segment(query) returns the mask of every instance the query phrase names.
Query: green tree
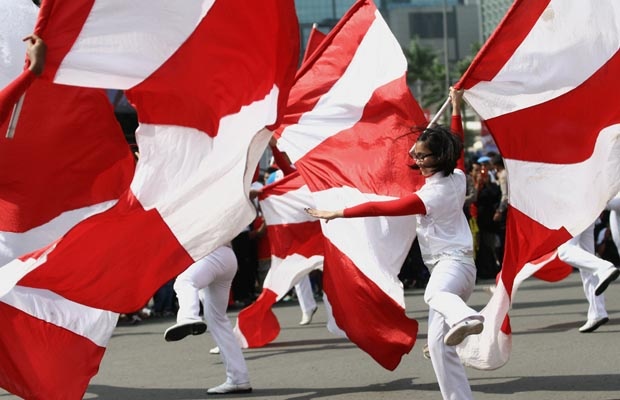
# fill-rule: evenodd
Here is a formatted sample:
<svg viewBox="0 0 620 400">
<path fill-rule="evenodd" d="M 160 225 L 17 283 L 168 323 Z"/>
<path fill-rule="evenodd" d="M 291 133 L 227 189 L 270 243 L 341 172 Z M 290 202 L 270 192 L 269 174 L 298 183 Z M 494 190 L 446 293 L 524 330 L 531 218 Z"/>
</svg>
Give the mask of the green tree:
<svg viewBox="0 0 620 400">
<path fill-rule="evenodd" d="M 408 63 L 407 81 L 410 87 L 412 87 L 417 100 L 423 108 L 436 109 L 445 99 L 447 92 L 447 88 L 445 88 L 445 67 L 439 60 L 438 56 L 432 48 L 421 46 L 417 37 L 412 40 L 408 49 L 403 49 Z"/>
</svg>

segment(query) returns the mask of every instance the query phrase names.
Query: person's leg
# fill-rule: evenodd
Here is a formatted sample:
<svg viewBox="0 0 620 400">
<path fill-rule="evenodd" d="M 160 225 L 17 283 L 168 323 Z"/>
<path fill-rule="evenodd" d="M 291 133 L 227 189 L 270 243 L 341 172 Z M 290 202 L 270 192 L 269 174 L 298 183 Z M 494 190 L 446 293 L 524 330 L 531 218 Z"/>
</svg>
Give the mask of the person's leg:
<svg viewBox="0 0 620 400">
<path fill-rule="evenodd" d="M 595 295 L 600 295 L 612 281 L 618 278 L 620 271 L 610 262 L 600 258 L 594 254 L 594 241 L 593 232 L 594 224 L 590 227 L 564 244 L 558 247 L 558 256 L 560 260 L 580 270 L 586 271 L 594 275 L 597 282 L 595 289 Z"/>
<path fill-rule="evenodd" d="M 215 279 L 215 272 L 209 265 L 209 255 L 204 258 L 197 261 L 177 277 L 174 286 L 179 305 L 179 309 L 177 313 L 177 323 L 166 330 L 164 334 L 165 341 L 177 341 L 182 339 L 189 335 L 198 335 L 206 332 L 207 326 L 199 315 L 200 311 L 200 302 L 198 294 L 199 289 L 203 288 Z"/>
<path fill-rule="evenodd" d="M 464 264 L 453 260 L 440 261 L 432 270 L 429 281 L 425 292 L 424 299 L 430 307 L 429 313 L 428 344 L 431 361 L 444 399 L 469 399 L 473 398 L 465 370 L 454 347 L 446 344 L 446 337 L 453 328 L 463 323 L 475 323 L 480 329 L 483 317 L 465 303 L 474 289 L 476 271 L 473 265 Z"/>
<path fill-rule="evenodd" d="M 473 399 L 473 397 L 466 373 L 454 346 L 447 346 L 444 342 L 444 337 L 447 331 L 447 326 L 445 320 L 441 314 L 431 308 L 429 309 L 428 326 L 428 336 L 427 343 L 431 361 L 435 372 L 442 396 L 444 400 L 466 400 Z"/>
<path fill-rule="evenodd" d="M 299 325 L 306 325 L 310 323 L 314 314 L 317 310 L 317 304 L 315 300 L 313 295 L 312 288 L 309 276 L 305 275 L 295 286 L 295 289 L 302 313 L 302 318 Z"/>
<path fill-rule="evenodd" d="M 209 389 L 209 393 L 225 393 L 250 391 L 249 376 L 247 368 L 240 345 L 235 337 L 231 324 L 226 313 L 230 288 L 237 269 L 237 262 L 234 254 L 229 247 L 221 247 L 211 254 L 209 269 L 216 271 L 216 278 L 203 290 L 205 318 L 211 333 L 220 351 L 220 355 L 226 370 L 227 379 L 225 383 L 215 388 Z"/>
</svg>

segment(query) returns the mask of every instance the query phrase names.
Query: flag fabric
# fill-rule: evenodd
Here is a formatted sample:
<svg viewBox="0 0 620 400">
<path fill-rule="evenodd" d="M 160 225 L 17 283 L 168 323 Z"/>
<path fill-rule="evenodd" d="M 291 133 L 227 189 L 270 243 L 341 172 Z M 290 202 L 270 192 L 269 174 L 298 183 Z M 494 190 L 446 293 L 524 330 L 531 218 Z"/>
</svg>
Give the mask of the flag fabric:
<svg viewBox="0 0 620 400">
<path fill-rule="evenodd" d="M 299 173 L 295 173 L 264 187 L 259 198 L 260 206 L 267 225 L 267 237 L 271 238 L 270 243 L 272 257 L 270 267 L 263 283 L 263 291 L 254 303 L 239 312 L 234 331 L 243 348 L 262 347 L 274 340 L 280 332 L 280 325 L 271 308 L 278 301 L 305 275 L 315 269 L 323 268 L 322 235 L 319 222 L 309 217 L 303 210 L 314 205 L 310 192 Z M 326 36 L 314 24 L 309 34 L 302 62 L 302 66 L 320 45 Z"/>
<path fill-rule="evenodd" d="M 553 258 L 557 247 L 582 231 L 594 221 L 620 187 L 620 111 L 608 97 L 620 87 L 620 77 L 617 72 L 620 67 L 620 3 L 613 0 L 586 2 L 575 0 L 517 0 L 456 86 L 465 89 L 464 98 L 487 124 L 504 159 L 509 178 L 510 203 L 506 231 L 506 251 L 503 266 L 494 296 L 482 312 L 486 318 L 483 334 L 470 337 L 459 347 L 459 353 L 466 364 L 481 369 L 498 368 L 507 362 L 511 349 L 511 330 L 507 314 L 520 282 L 540 270 Z"/>
<path fill-rule="evenodd" d="M 372 1 L 357 1 L 298 71 L 282 124 L 276 131 L 279 145 L 291 158 L 311 192 L 318 209 L 338 209 L 372 200 L 389 200 L 409 193 L 422 183 L 420 175 L 409 168 L 408 150 L 417 137 L 409 133 L 412 126 L 426 125 L 423 113 L 411 95 L 405 79 L 407 64 L 401 48 Z M 415 236 L 415 217 L 402 217 L 343 219 L 321 224 L 323 234 L 324 264 L 323 287 L 337 325 L 349 339 L 387 369 L 395 369 L 404 355 L 412 349 L 417 333 L 417 322 L 406 316 L 402 285 L 397 276 Z"/>
<path fill-rule="evenodd" d="M 50 244 L 81 220 L 112 207 L 119 197 L 129 186 L 134 170 L 134 159 L 103 90 L 78 88 L 37 81 L 32 84 L 25 98 L 13 139 L 0 138 L 0 266 L 24 254 Z M 16 285 L 0 298 L 0 319 L 4 322 L 0 336 L 0 387 L 27 399 L 82 398 L 89 381 L 97 372 L 108 341 L 116 324 L 119 314 L 78 304 L 48 290 Z M 0 88 L 20 74 L 24 64 L 24 45 L 21 39 L 32 32 L 38 10 L 31 1 L 0 0 L 0 49 L 4 50 L 0 63 Z M 0 121 L 0 132 L 7 132 L 8 120 Z"/>
<path fill-rule="evenodd" d="M 8 276 L 0 278 L 0 296 L 16 283 L 50 290 L 78 303 L 118 312 L 131 312 L 143 306 L 157 288 L 200 258 L 233 237 L 255 217 L 255 211 L 248 197 L 252 175 L 271 133 L 263 127 L 277 123 L 279 105 L 283 105 L 294 75 L 299 52 L 298 26 L 293 1 L 274 0 L 244 4 L 223 0 L 194 0 L 172 5 L 168 1 L 130 2 L 119 0 L 94 0 L 74 2 L 43 0 L 36 31 L 48 44 L 48 57 L 42 78 L 56 83 L 123 89 L 137 111 L 140 125 L 136 134 L 140 157 L 130 188 L 110 210 L 96 215 L 77 225 L 55 244 L 39 254 L 14 261 L 3 268 Z M 90 265 L 77 276 L 73 272 L 78 265 Z"/>
<path fill-rule="evenodd" d="M 267 235 L 270 239 L 272 257 L 270 268 L 263 284 L 263 291 L 257 300 L 238 314 L 234 330 L 243 348 L 261 347 L 273 341 L 280 332 L 280 325 L 271 307 L 278 301 L 304 276 L 323 265 L 323 238 L 319 222 L 304 212 L 305 208 L 314 206 L 310 191 L 297 171 L 272 184 L 265 187 L 259 197 L 262 212 L 267 224 Z"/>
<path fill-rule="evenodd" d="M 12 260 L 0 269 L 0 311 L 5 319 L 15 321 L 15 336 L 27 336 L 18 344 L 8 330 L 0 345 L 22 352 L 16 362 L 3 355 L 0 385 L 27 398 L 81 399 L 91 377 L 96 373 L 119 312 L 132 312 L 142 307 L 163 283 L 233 236 L 255 216 L 247 195 L 254 168 L 271 134 L 264 127 L 277 122 L 279 105 L 284 105 L 298 58 L 298 28 L 293 2 L 279 0 L 242 4 L 229 1 L 192 0 L 171 6 L 167 1 L 132 2 L 101 0 L 70 2 L 43 0 L 35 31 L 49 45 L 44 75 L 29 87 L 10 154 L 26 139 L 52 142 L 35 129 L 32 113 L 38 88 L 55 84 L 123 89 L 138 111 L 140 127 L 136 135 L 141 155 L 132 180 L 116 178 L 126 186 L 112 195 L 106 191 L 115 181 L 112 173 L 127 160 L 133 161 L 125 143 L 123 155 L 95 134 L 85 150 L 63 137 L 65 147 L 36 151 L 51 168 L 49 176 L 64 175 L 47 183 L 44 171 L 34 178 L 25 172 L 36 172 L 32 166 L 4 177 L 25 179 L 22 183 L 9 181 L 16 189 L 28 190 L 24 197 L 14 196 L 1 205 L 2 210 L 22 219 L 8 221 L 7 248 L 20 241 L 17 234 L 38 234 L 60 221 L 63 225 L 32 246 L 5 255 Z M 77 123 L 55 121 L 60 114 L 67 120 L 77 113 L 91 125 L 100 124 L 110 106 L 96 113 L 81 105 L 65 115 L 46 95 L 36 116 L 40 121 L 54 119 L 54 127 L 63 127 L 74 136 L 85 135 Z M 10 102 L 24 88 L 9 85 L 0 95 L 0 109 L 12 109 Z M 94 179 L 95 150 L 105 152 L 108 165 Z M 10 208 L 22 199 L 25 207 L 36 208 L 36 213 L 21 214 Z M 52 201 L 49 191 L 56 191 L 63 204 Z M 87 100 L 73 89 L 71 101 Z M 45 215 L 40 204 L 49 199 Z M 81 164 L 72 163 L 73 156 L 81 158 Z M 89 196 L 83 193 L 89 182 Z M 20 65 L 25 60 L 22 47 Z M 100 101 L 106 97 L 98 91 Z"/>
</svg>

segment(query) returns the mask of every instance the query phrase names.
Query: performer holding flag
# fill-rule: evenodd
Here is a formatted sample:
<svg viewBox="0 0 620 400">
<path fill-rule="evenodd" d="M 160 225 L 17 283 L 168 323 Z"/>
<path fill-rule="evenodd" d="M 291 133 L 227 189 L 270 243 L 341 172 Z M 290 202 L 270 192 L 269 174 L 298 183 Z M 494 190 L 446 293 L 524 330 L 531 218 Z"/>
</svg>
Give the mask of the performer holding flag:
<svg viewBox="0 0 620 400">
<path fill-rule="evenodd" d="M 462 208 L 464 203 L 466 179 L 463 171 L 462 144 L 463 133 L 460 108 L 463 92 L 450 89 L 450 97 L 453 109 L 451 131 L 439 126 L 427 128 L 420 136 L 409 154 L 416 160 L 413 168 L 419 168 L 426 181 L 418 191 L 410 195 L 396 200 L 380 202 L 369 202 L 336 211 L 305 209 L 310 215 L 327 220 L 352 217 L 417 215 L 417 232 L 424 262 L 432 273 L 423 299 L 430 306 L 429 315 L 428 341 L 432 364 L 444 399 L 473 399 L 471 390 L 465 371 L 454 346 L 461 343 L 467 336 L 482 333 L 484 318 L 465 303 L 474 289 L 476 272 L 473 257 L 473 239 Z"/>
</svg>

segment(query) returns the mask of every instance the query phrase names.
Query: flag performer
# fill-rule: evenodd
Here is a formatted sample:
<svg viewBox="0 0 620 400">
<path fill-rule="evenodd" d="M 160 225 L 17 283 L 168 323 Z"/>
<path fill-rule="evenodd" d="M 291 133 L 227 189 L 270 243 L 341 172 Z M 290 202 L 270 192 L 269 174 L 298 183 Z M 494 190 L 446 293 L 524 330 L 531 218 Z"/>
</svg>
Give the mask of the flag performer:
<svg viewBox="0 0 620 400">
<path fill-rule="evenodd" d="M 461 141 L 463 134 L 460 108 L 463 92 L 451 88 L 450 95 L 452 106 L 452 132 L 440 126 L 428 128 L 421 134 L 409 155 L 415 160 L 414 168 L 419 168 L 426 180 L 423 186 L 413 194 L 391 201 L 363 203 L 357 206 L 335 211 L 311 209 L 306 210 L 310 215 L 328 221 L 335 218 L 350 218 L 386 215 L 395 216 L 416 214 L 417 218 L 417 232 L 424 262 L 432 273 L 423 299 L 429 306 L 428 342 L 433 366 L 444 399 L 473 399 L 471 390 L 465 371 L 454 346 L 462 342 L 467 336 L 482 333 L 484 318 L 465 303 L 474 289 L 476 272 L 473 257 L 473 239 L 463 211 L 466 181 L 463 170 L 462 145 Z"/>
</svg>

